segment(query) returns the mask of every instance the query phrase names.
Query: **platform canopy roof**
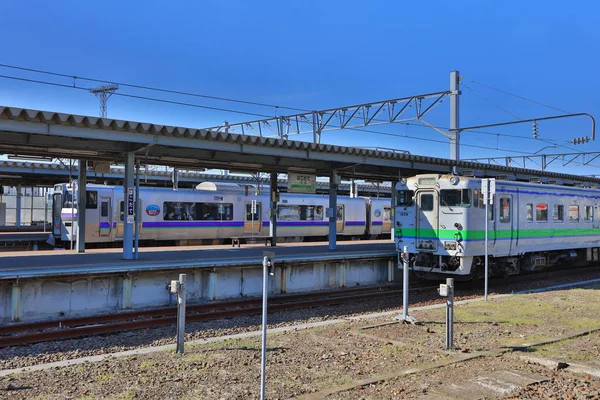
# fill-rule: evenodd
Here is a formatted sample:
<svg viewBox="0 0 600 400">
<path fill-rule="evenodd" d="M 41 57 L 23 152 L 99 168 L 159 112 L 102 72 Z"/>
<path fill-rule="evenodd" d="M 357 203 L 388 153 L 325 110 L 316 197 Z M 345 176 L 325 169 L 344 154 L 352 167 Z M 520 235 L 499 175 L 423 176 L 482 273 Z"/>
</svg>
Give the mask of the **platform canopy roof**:
<svg viewBox="0 0 600 400">
<path fill-rule="evenodd" d="M 334 168 L 341 177 L 380 181 L 388 181 L 421 173 L 450 173 L 455 167 L 461 170 L 477 170 L 483 175 L 492 177 L 497 176 L 511 175 L 520 180 L 528 180 L 533 177 L 543 177 L 559 180 L 566 184 L 583 182 L 600 183 L 600 179 L 583 177 L 575 175 L 470 162 L 368 149 L 219 132 L 208 130 L 102 118 L 0 106 L 0 153 L 46 157 L 84 159 L 95 161 L 121 162 L 127 152 L 136 152 L 136 158 L 143 164 L 166 165 L 178 168 L 193 169 L 207 168 L 251 172 L 309 173 L 327 177 Z"/>
</svg>

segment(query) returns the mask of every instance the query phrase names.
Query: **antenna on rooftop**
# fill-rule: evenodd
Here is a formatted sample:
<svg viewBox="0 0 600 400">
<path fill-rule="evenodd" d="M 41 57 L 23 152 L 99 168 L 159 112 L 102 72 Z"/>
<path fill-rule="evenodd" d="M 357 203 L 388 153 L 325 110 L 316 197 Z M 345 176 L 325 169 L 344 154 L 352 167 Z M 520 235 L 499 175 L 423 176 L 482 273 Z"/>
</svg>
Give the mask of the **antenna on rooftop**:
<svg viewBox="0 0 600 400">
<path fill-rule="evenodd" d="M 119 88 L 118 85 L 111 84 L 109 85 L 101 85 L 95 88 L 88 90 L 93 94 L 100 100 L 100 118 L 106 118 L 107 114 L 107 101 L 115 91 Z"/>
</svg>

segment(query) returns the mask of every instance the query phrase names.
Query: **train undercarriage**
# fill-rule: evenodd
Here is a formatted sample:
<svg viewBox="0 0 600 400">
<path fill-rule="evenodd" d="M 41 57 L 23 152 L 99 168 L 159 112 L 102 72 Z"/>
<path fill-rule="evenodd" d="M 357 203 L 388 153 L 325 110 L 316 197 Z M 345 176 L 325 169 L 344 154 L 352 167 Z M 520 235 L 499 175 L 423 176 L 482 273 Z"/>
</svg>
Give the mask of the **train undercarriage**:
<svg viewBox="0 0 600 400">
<path fill-rule="evenodd" d="M 568 264 L 574 267 L 581 267 L 599 261 L 600 248 L 586 248 L 582 249 L 562 250 L 526 253 L 518 256 L 496 257 L 490 255 L 488 261 L 489 277 L 506 277 L 540 271 L 544 269 Z M 417 275 L 425 279 L 439 279 L 447 277 L 453 277 L 459 280 L 483 279 L 485 275 L 485 261 L 483 256 L 470 257 L 442 256 L 426 252 L 422 252 L 414 255 L 411 259 L 411 269 Z M 417 271 L 416 267 L 420 267 Z"/>
</svg>

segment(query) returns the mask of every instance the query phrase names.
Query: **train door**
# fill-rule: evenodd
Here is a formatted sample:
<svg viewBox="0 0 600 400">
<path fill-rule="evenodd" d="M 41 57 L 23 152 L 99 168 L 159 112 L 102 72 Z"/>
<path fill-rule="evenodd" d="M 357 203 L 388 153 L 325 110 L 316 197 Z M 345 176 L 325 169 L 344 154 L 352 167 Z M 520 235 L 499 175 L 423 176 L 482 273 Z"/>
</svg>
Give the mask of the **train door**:
<svg viewBox="0 0 600 400">
<path fill-rule="evenodd" d="M 249 201 L 251 202 L 246 202 L 245 207 L 244 234 L 253 236 L 255 235 L 260 235 L 261 231 L 262 223 L 262 215 L 261 211 L 262 207 L 262 203 L 256 200 Z"/>
<path fill-rule="evenodd" d="M 345 209 L 344 205 L 337 205 L 337 209 L 336 230 L 337 233 L 343 233 L 345 222 Z"/>
<path fill-rule="evenodd" d="M 432 190 L 428 190 L 424 191 L 419 191 L 417 195 L 417 205 L 418 209 L 416 242 L 418 250 L 424 250 L 435 251 L 438 244 L 437 236 L 438 226 L 437 192 Z"/>
<path fill-rule="evenodd" d="M 99 221 L 99 237 L 110 237 L 113 229 L 111 199 L 110 197 L 101 197 L 99 212 L 100 210 Z"/>
<path fill-rule="evenodd" d="M 124 201 L 122 198 L 117 200 L 118 208 L 117 225 L 116 234 L 116 238 L 122 240 L 124 235 L 124 220 L 125 214 L 124 205 Z"/>
<path fill-rule="evenodd" d="M 506 255 L 510 254 L 511 249 L 514 238 L 514 233 L 513 224 L 516 219 L 513 215 L 514 206 L 512 203 L 512 195 L 506 195 L 504 194 L 498 197 L 498 213 L 496 235 L 496 255 Z"/>
</svg>

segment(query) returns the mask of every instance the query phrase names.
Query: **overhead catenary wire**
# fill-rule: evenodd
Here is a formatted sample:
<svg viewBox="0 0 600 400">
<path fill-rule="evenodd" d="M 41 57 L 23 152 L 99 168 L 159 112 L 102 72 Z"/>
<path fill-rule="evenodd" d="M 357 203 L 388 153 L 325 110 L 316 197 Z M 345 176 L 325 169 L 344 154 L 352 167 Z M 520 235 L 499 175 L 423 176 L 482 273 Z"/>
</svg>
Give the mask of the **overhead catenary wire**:
<svg viewBox="0 0 600 400">
<path fill-rule="evenodd" d="M 272 118 L 272 116 L 268 115 L 238 110 L 228 109 L 170 100 L 119 92 L 114 92 L 115 96 L 165 103 L 225 112 L 268 118 Z M 203 95 L 149 87 L 124 83 L 116 83 L 122 86 L 160 91 L 168 93 L 184 94 L 192 96 L 203 97 L 249 104 L 285 109 L 307 111 L 302 109 L 272 105 L 268 104 Z M 88 91 L 91 89 L 75 85 L 77 84 L 70 85 L 19 77 L 4 75 L 0 75 L 1 78 L 53 86 L 58 87 Z M 0 63 L 0 67 L 6 67 L 20 70 L 76 79 L 83 79 L 96 82 L 106 82 L 108 81 L 91 78 L 85 78 L 59 73 L 9 65 Z M 411 137 L 404 135 L 397 135 L 376 131 L 357 128 L 344 128 L 346 129 L 384 135 L 399 136 L 411 139 L 418 140 L 441 143 L 447 142 L 440 140 Z M 498 133 L 475 130 L 463 131 L 468 132 L 490 135 L 511 137 L 520 139 L 539 140 L 527 136 Z M 506 149 L 502 149 L 497 146 L 495 148 L 487 146 L 473 145 L 462 143 L 463 146 L 492 150 L 504 151 L 521 154 L 532 154 Z M 414 123 L 402 122 L 403 125 L 432 129 L 428 126 Z M 563 147 L 568 148 L 556 141 L 546 139 L 542 141 Z M 450 128 L 433 125 L 433 127 L 444 130 L 448 130 Z"/>
<path fill-rule="evenodd" d="M 558 111 L 569 114 L 570 112 L 538 101 L 531 99 L 500 89 L 494 87 L 480 82 L 463 77 L 461 78 L 473 83 L 499 92 L 526 101 Z"/>
<path fill-rule="evenodd" d="M 182 102 L 137 95 L 115 92 L 111 95 L 117 96 L 152 101 L 170 104 L 186 106 L 225 112 L 235 113 L 245 115 L 264 117 L 269 118 L 269 115 L 248 112 L 237 110 L 220 108 L 195 104 Z M 86 91 L 88 91 L 92 88 L 88 88 L 77 86 L 73 86 L 69 85 L 31 79 L 4 75 L 0 75 L 0 78 L 8 79 L 27 82 L 47 85 L 72 89 L 76 89 Z"/>
<path fill-rule="evenodd" d="M 284 109 L 294 111 L 299 111 L 308 112 L 309 110 L 265 103 L 244 100 L 194 93 L 175 90 L 121 82 L 105 80 L 101 79 L 74 75 L 67 74 L 43 70 L 24 67 L 5 64 L 0 64 L 0 67 L 43 74 L 60 77 L 69 78 L 75 80 L 82 80 L 99 83 L 112 83 L 120 86 L 146 90 L 196 97 L 243 104 L 267 107 L 278 109 Z M 76 87 L 74 85 L 69 87 Z"/>
<path fill-rule="evenodd" d="M 89 91 L 90 88 L 81 87 L 76 85 L 76 79 L 93 82 L 104 83 L 110 82 L 120 86 L 188 96 L 232 102 L 243 104 L 274 108 L 275 112 L 279 109 L 304 112 L 310 112 L 310 110 L 300 108 L 222 97 L 202 94 L 128 83 L 124 82 L 109 81 L 101 79 L 32 68 L 0 63 L 0 67 L 60 77 L 74 79 L 73 85 L 60 84 L 32 79 L 12 77 L 4 75 L 0 75 L 1 78 L 11 79 L 56 86 L 67 88 L 72 88 Z M 112 95 L 123 97 L 185 106 L 232 113 L 243 115 L 256 116 L 264 118 L 273 118 L 273 116 L 265 114 L 202 105 L 138 95 L 120 92 L 116 92 Z M 527 136 L 498 133 L 475 130 L 462 131 L 498 136 L 511 137 L 521 139 L 538 140 Z M 471 82 L 503 92 L 502 90 L 462 77 Z M 449 127 L 444 127 L 433 125 L 433 127 L 444 130 L 449 131 Z M 411 126 L 431 128 L 420 124 L 406 124 Z M 493 104 L 518 119 L 517 116 L 499 106 Z M 374 121 L 381 122 L 386 122 L 386 120 L 375 119 Z M 463 83 L 467 88 L 477 94 L 474 90 Z M 487 98 L 483 98 L 487 101 L 491 103 Z M 523 98 L 523 99 L 535 102 L 535 101 Z M 555 143 L 560 143 L 557 141 L 551 141 Z M 507 92 L 507 94 L 514 95 Z"/>
</svg>

